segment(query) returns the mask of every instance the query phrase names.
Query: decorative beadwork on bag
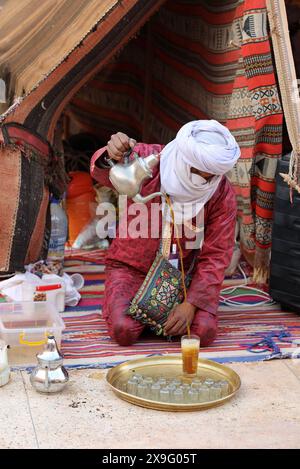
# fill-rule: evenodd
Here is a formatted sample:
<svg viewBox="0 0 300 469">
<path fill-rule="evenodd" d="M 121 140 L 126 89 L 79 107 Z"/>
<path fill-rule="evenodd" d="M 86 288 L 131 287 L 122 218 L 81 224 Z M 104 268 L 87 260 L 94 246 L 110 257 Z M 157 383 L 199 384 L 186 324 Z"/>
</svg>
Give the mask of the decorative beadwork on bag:
<svg viewBox="0 0 300 469">
<path fill-rule="evenodd" d="M 129 308 L 126 313 L 136 320 L 146 325 L 157 335 L 162 335 L 164 325 L 170 313 L 176 305 L 182 303 L 184 296 L 182 281 L 181 272 L 176 268 L 159 252 L 156 257 L 143 283 L 133 299 Z M 191 281 L 191 275 L 187 274 L 185 283 L 187 288 Z M 188 272 L 192 270 L 192 265 Z"/>
</svg>

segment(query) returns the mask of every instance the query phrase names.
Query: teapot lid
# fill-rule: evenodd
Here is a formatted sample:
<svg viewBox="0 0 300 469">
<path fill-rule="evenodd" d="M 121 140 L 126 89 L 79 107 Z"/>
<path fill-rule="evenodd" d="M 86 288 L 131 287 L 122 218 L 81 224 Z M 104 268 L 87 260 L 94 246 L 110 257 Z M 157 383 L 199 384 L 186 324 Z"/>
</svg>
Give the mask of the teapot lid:
<svg viewBox="0 0 300 469">
<path fill-rule="evenodd" d="M 50 368 L 54 368 L 61 365 L 63 362 L 63 356 L 60 352 L 57 346 L 55 338 L 53 335 L 49 335 L 47 339 L 47 342 L 44 349 L 41 353 L 37 354 L 37 359 L 40 365 L 44 366 L 48 366 Z"/>
</svg>

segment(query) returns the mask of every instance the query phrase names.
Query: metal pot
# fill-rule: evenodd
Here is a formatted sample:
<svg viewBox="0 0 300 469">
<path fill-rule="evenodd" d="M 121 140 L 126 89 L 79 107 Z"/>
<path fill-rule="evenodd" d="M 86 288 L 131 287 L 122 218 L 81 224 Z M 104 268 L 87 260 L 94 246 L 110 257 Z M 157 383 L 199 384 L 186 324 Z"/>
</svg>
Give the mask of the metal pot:
<svg viewBox="0 0 300 469">
<path fill-rule="evenodd" d="M 107 159 L 107 161 L 111 167 L 109 174 L 109 178 L 112 184 L 119 194 L 126 195 L 137 203 L 146 203 L 155 197 L 164 195 L 160 192 L 156 192 L 145 197 L 140 194 L 141 187 L 144 181 L 152 177 L 152 169 L 159 163 L 159 155 L 152 154 L 144 158 L 140 158 L 135 152 L 133 155 L 133 160 L 129 161 L 129 154 L 132 152 L 128 151 L 125 156 L 123 163 L 114 163 L 112 159 Z"/>
<path fill-rule="evenodd" d="M 54 336 L 48 336 L 47 342 L 44 351 L 37 355 L 38 365 L 32 372 L 30 378 L 31 384 L 38 392 L 45 393 L 55 393 L 63 390 L 69 379 L 67 370 L 62 366 L 63 362 L 63 357 L 58 348 Z"/>
</svg>

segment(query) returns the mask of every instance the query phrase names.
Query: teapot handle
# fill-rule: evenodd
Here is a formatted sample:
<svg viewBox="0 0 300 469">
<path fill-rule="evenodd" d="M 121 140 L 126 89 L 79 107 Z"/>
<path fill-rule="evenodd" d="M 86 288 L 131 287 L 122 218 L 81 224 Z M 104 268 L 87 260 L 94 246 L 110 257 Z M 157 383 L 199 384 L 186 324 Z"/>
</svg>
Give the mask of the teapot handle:
<svg viewBox="0 0 300 469">
<path fill-rule="evenodd" d="M 124 156 L 123 162 L 124 164 L 128 164 L 130 159 L 130 155 L 132 151 L 131 149 L 125 153 Z"/>
<path fill-rule="evenodd" d="M 114 161 L 110 158 L 105 157 L 104 159 L 105 161 L 111 168 L 115 166 L 115 165 Z"/>
<path fill-rule="evenodd" d="M 130 155 L 132 152 L 131 148 L 130 150 L 124 153 L 123 160 L 123 164 L 127 164 L 129 163 Z M 109 167 L 114 167 L 116 163 L 110 158 L 105 158 L 105 161 L 111 166 Z"/>
</svg>

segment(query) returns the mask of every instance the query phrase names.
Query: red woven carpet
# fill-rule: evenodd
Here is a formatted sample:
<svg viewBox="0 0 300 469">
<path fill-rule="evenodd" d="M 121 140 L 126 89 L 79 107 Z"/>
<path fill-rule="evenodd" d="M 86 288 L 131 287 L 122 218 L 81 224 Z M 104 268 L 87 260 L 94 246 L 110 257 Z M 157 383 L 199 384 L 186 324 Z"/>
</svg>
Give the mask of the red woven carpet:
<svg viewBox="0 0 300 469">
<path fill-rule="evenodd" d="M 67 365 L 87 367 L 108 367 L 114 364 L 128 359 L 158 354 L 178 353 L 180 350 L 178 341 L 168 342 L 164 339 L 149 335 L 142 336 L 140 341 L 131 347 L 121 347 L 108 336 L 105 323 L 101 317 L 101 308 L 103 301 L 105 278 L 103 259 L 104 254 L 100 250 L 92 253 L 74 257 L 68 258 L 66 265 L 66 272 L 81 272 L 85 278 L 85 285 L 81 293 L 83 298 L 77 307 L 68 307 L 63 315 L 66 326 L 63 336 L 62 347 Z M 212 346 L 201 350 L 202 357 L 222 362 L 249 361 L 256 361 L 264 359 L 271 354 L 270 350 L 254 353 L 247 350 L 250 344 L 256 343 L 268 334 L 287 333 L 291 336 L 282 338 L 274 337 L 275 342 L 280 348 L 281 353 L 291 350 L 291 341 L 296 338 L 300 338 L 300 316 L 289 312 L 281 311 L 278 306 L 256 309 L 251 306 L 251 302 L 258 301 L 255 297 L 245 297 L 245 302 L 248 306 L 242 309 L 233 309 L 220 305 L 219 316 L 219 330 L 217 338 Z"/>
</svg>

